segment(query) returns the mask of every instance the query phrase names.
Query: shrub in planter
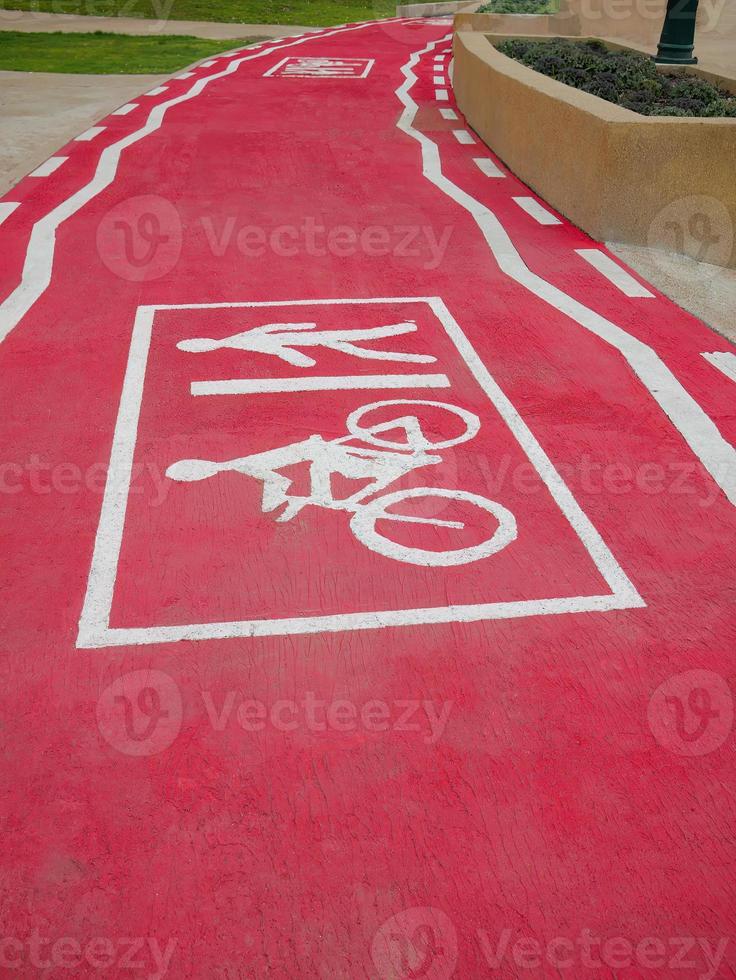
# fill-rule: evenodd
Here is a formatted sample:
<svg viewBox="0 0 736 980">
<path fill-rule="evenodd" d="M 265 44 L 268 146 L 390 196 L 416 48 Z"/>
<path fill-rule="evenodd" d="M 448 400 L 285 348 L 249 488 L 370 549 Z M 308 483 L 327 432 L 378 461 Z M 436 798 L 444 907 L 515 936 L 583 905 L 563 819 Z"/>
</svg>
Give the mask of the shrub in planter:
<svg viewBox="0 0 736 980">
<path fill-rule="evenodd" d="M 491 0 L 479 7 L 476 12 L 481 13 L 522 14 L 544 14 L 557 12 L 558 7 L 556 0 Z"/>
<path fill-rule="evenodd" d="M 557 38 L 550 40 L 534 40 L 514 39 L 498 43 L 497 47 L 500 52 L 552 78 L 644 115 L 663 115 L 689 117 L 736 117 L 736 96 L 699 77 L 683 72 L 672 75 L 658 72 L 652 60 L 637 52 L 611 50 L 599 41 L 574 41 Z"/>
</svg>

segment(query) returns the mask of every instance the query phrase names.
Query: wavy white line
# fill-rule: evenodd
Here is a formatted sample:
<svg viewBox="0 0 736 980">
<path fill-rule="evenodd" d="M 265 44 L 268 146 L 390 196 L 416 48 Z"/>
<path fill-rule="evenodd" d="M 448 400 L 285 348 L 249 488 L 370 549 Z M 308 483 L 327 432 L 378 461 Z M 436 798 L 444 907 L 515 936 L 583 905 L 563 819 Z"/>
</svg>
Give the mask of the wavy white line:
<svg viewBox="0 0 736 980">
<path fill-rule="evenodd" d="M 198 80 L 187 93 L 154 106 L 144 126 L 102 150 L 94 176 L 87 184 L 34 224 L 30 237 L 20 283 L 0 305 L 0 343 L 2 343 L 44 293 L 51 282 L 57 229 L 110 185 L 114 181 L 122 154 L 125 150 L 160 128 L 169 109 L 198 97 L 210 83 L 234 73 L 243 63 L 269 55 L 276 45 L 231 61 L 224 70 Z M 311 34 L 277 44 L 279 49 L 362 29 L 376 22 L 364 22 L 327 31 L 317 35 Z M 405 19 L 391 20 L 395 24 Z"/>
<path fill-rule="evenodd" d="M 450 34 L 412 54 L 402 71 L 406 80 L 395 92 L 404 107 L 396 126 L 421 145 L 423 175 L 473 217 L 502 272 L 534 295 L 619 351 L 732 504 L 736 504 L 736 450 L 723 438 L 715 424 L 683 386 L 652 348 L 534 273 L 527 267 L 497 215 L 443 174 L 439 145 L 413 126 L 418 106 L 409 93 L 418 79 L 413 71 L 420 59 L 448 39 Z"/>
</svg>

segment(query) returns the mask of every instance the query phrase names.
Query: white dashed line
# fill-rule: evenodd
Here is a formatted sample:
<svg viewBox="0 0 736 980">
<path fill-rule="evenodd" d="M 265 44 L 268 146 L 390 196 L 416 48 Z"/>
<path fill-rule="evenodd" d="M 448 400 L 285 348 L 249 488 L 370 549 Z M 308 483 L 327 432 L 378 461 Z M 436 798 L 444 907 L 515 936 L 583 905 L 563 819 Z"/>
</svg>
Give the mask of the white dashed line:
<svg viewBox="0 0 736 980">
<path fill-rule="evenodd" d="M 702 356 L 710 363 L 730 379 L 736 382 L 736 355 L 728 352 L 716 352 L 712 353 L 703 353 Z"/>
<path fill-rule="evenodd" d="M 187 71 L 175 76 L 175 79 L 180 80 L 185 80 L 194 76 L 195 73 L 191 71 Z"/>
<path fill-rule="evenodd" d="M 453 134 L 459 143 L 467 145 L 476 143 L 471 133 L 464 129 L 453 129 Z"/>
<path fill-rule="evenodd" d="M 0 225 L 20 206 L 20 202 L 0 202 Z"/>
<path fill-rule="evenodd" d="M 575 249 L 576 253 L 598 271 L 624 294 L 629 297 L 636 298 L 653 298 L 654 294 L 640 283 L 621 266 L 599 249 Z"/>
<path fill-rule="evenodd" d="M 144 94 L 148 97 L 153 97 L 162 94 L 168 90 L 168 86 L 159 86 Z"/>
<path fill-rule="evenodd" d="M 457 113 L 453 110 L 449 108 L 441 108 L 439 111 L 444 119 L 449 120 L 457 120 L 458 118 Z"/>
<path fill-rule="evenodd" d="M 651 347 L 533 272 L 525 263 L 499 218 L 492 210 L 452 181 L 442 172 L 441 145 L 414 125 L 419 107 L 408 92 L 418 80 L 414 70 L 423 55 L 436 49 L 436 42 L 430 42 L 425 48 L 413 53 L 401 70 L 405 80 L 395 93 L 404 106 L 404 111 L 397 122 L 397 127 L 417 141 L 422 149 L 422 175 L 472 216 L 503 273 L 543 301 L 619 351 L 655 401 L 661 408 L 731 502 L 736 505 L 736 450 L 722 435 L 714 422 Z"/>
<path fill-rule="evenodd" d="M 446 89 L 436 89 L 435 96 L 436 100 L 441 101 L 448 101 L 448 93 Z"/>
<path fill-rule="evenodd" d="M 486 176 L 494 178 L 503 178 L 507 175 L 498 168 L 493 161 L 487 158 L 475 158 L 473 161 L 476 165 Z"/>
<path fill-rule="evenodd" d="M 51 157 L 29 175 L 30 177 L 37 178 L 41 178 L 49 176 L 62 166 L 68 158 L 66 157 Z"/>
<path fill-rule="evenodd" d="M 111 115 L 120 116 L 124 116 L 128 114 L 139 107 L 137 103 L 128 103 L 115 110 Z"/>
<path fill-rule="evenodd" d="M 541 225 L 560 225 L 562 222 L 533 198 L 524 196 L 525 197 L 514 197 L 513 201 Z"/>
<path fill-rule="evenodd" d="M 433 84 L 437 86 L 443 86 L 447 83 L 443 75 L 435 75 L 433 79 Z"/>
<path fill-rule="evenodd" d="M 75 138 L 75 141 L 87 142 L 92 140 L 97 137 L 100 133 L 104 132 L 106 127 L 102 126 L 97 127 L 93 127 L 87 130 Z"/>
</svg>

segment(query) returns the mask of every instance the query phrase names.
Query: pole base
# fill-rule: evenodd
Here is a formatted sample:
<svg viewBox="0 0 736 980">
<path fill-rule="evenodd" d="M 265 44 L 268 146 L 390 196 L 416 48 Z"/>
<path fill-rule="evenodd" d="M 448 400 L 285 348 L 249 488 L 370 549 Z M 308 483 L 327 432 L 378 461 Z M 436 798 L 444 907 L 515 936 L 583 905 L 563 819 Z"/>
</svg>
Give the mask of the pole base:
<svg viewBox="0 0 736 980">
<path fill-rule="evenodd" d="M 657 64 L 670 65 L 694 65 L 698 63 L 698 58 L 691 55 L 687 56 L 668 54 L 659 54 L 652 56 L 652 60 Z"/>
</svg>

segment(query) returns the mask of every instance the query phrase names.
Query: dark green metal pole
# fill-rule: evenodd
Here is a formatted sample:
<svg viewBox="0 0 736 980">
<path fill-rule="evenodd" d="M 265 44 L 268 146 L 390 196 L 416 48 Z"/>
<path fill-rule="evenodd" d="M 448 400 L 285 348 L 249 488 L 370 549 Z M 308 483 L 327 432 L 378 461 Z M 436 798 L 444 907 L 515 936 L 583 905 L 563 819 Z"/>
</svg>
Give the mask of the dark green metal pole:
<svg viewBox="0 0 736 980">
<path fill-rule="evenodd" d="M 697 64 L 697 58 L 693 56 L 694 40 L 698 0 L 668 0 L 665 18 L 657 54 L 654 58 L 655 62 L 663 64 Z"/>
</svg>

